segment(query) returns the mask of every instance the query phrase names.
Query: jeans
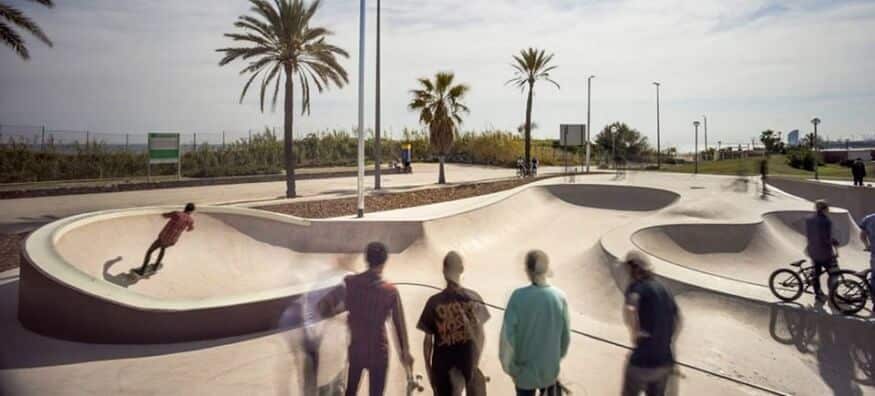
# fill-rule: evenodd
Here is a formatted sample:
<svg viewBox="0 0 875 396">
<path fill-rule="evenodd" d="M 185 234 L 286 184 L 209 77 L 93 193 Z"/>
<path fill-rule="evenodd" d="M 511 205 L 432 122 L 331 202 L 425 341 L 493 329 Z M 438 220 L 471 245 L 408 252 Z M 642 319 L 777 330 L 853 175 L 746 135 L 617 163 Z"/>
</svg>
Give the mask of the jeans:
<svg viewBox="0 0 875 396">
<path fill-rule="evenodd" d="M 388 360 L 372 362 L 355 361 L 359 359 L 351 359 L 348 370 L 346 396 L 357 396 L 359 384 L 361 379 L 362 371 L 368 369 L 369 385 L 369 396 L 383 396 L 385 387 Z"/>
<path fill-rule="evenodd" d="M 816 260 L 812 260 L 813 262 L 813 274 L 812 285 L 814 290 L 815 296 L 822 296 L 823 294 L 820 283 L 820 278 L 823 273 L 829 273 L 829 271 L 833 266 L 833 261 L 831 260 L 820 261 Z M 831 274 L 828 278 L 828 285 L 830 289 L 833 287 Z"/>
<path fill-rule="evenodd" d="M 545 388 L 528 390 L 516 388 L 516 392 L 517 396 L 536 396 L 536 391 L 539 396 L 562 396 L 562 388 L 558 382 L 554 384 Z"/>
<path fill-rule="evenodd" d="M 638 396 L 642 391 L 647 396 L 665 396 L 669 381 L 675 366 L 668 366 L 649 368 L 637 367 L 627 363 L 625 371 L 622 393 L 621 396 Z"/>
</svg>

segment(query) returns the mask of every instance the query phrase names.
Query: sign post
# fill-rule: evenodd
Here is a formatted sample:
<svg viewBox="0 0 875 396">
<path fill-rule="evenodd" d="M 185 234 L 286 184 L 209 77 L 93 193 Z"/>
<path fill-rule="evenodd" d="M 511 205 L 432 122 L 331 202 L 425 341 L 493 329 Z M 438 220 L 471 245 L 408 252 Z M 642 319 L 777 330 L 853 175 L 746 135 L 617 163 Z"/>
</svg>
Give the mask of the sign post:
<svg viewBox="0 0 875 396">
<path fill-rule="evenodd" d="M 149 133 L 148 138 L 148 151 L 147 178 L 151 181 L 151 165 L 156 164 L 162 164 L 177 163 L 177 178 L 181 180 L 181 157 L 180 134 L 176 133 Z"/>
<path fill-rule="evenodd" d="M 566 161 L 566 173 L 568 172 L 567 157 L 567 150 L 568 146 L 575 146 L 580 147 L 584 145 L 586 141 L 586 124 L 560 124 L 560 144 L 563 148 L 565 152 Z"/>
</svg>

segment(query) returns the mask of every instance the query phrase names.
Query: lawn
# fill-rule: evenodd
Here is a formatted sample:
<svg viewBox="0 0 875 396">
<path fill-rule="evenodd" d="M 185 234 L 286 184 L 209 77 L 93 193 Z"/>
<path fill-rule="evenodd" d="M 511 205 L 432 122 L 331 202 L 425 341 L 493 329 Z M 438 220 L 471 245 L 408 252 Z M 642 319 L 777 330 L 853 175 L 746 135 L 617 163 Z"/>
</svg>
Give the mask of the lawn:
<svg viewBox="0 0 875 396">
<path fill-rule="evenodd" d="M 699 172 L 705 174 L 736 175 L 758 175 L 761 157 L 715 161 L 699 161 Z M 772 155 L 769 159 L 769 175 L 790 176 L 804 178 L 813 178 L 813 172 L 790 167 L 787 163 L 785 156 L 781 155 Z M 850 169 L 836 164 L 827 164 L 818 168 L 820 177 L 826 179 L 851 180 Z M 661 171 L 691 173 L 695 170 L 693 163 L 678 165 L 663 165 Z M 875 181 L 875 167 L 870 165 L 867 170 L 867 181 Z"/>
</svg>

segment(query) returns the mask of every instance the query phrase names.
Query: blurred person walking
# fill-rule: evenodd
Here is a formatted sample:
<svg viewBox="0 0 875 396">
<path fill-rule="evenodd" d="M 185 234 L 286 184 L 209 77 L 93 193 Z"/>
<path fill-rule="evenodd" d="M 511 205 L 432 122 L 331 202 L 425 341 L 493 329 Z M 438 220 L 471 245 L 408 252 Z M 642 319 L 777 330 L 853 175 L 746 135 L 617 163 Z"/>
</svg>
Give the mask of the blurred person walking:
<svg viewBox="0 0 875 396">
<path fill-rule="evenodd" d="M 548 256 L 540 250 L 532 250 L 525 255 L 525 271 L 532 284 L 515 290 L 511 296 L 506 309 L 502 325 L 499 355 L 503 370 L 512 377 L 518 396 L 533 396 L 537 393 L 543 396 L 557 396 L 562 394 L 562 386 L 558 380 L 561 359 L 565 357 L 568 351 L 570 340 L 570 330 L 568 306 L 564 293 L 557 288 L 548 284 L 549 262 Z"/>
</svg>

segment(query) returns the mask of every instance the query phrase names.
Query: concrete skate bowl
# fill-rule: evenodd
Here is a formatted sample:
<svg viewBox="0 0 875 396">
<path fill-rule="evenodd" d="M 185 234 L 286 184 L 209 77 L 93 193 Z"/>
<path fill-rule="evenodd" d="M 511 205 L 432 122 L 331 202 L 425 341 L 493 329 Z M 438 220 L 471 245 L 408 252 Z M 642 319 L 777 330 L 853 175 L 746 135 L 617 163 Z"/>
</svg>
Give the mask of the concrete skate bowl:
<svg viewBox="0 0 875 396">
<path fill-rule="evenodd" d="M 652 211 L 662 209 L 677 201 L 680 197 L 677 193 L 671 191 L 651 188 L 608 185 L 597 185 L 557 184 L 543 187 L 556 197 L 570 204 L 592 208 L 626 211 Z"/>
<path fill-rule="evenodd" d="M 317 319 L 312 303 L 332 287 L 361 260 L 361 251 L 369 241 L 380 240 L 387 244 L 391 254 L 401 253 L 422 236 L 421 224 L 413 222 L 306 221 L 288 216 L 243 208 L 205 207 L 195 213 L 195 230 L 182 235 L 178 244 L 166 251 L 163 269 L 147 279 L 131 277 L 128 270 L 141 265 L 145 251 L 166 221 L 159 214 L 177 208 L 150 208 L 93 213 L 60 220 L 35 231 L 26 241 L 22 254 L 19 299 L 19 321 L 32 331 L 59 338 L 96 343 L 167 343 L 235 336 L 299 325 Z"/>
<path fill-rule="evenodd" d="M 778 268 L 785 267 L 791 262 L 807 258 L 805 252 L 804 220 L 812 213 L 799 211 L 765 213 L 760 222 L 739 224 L 723 223 L 700 223 L 661 225 L 639 230 L 632 235 L 632 242 L 643 251 L 665 261 L 690 269 L 754 285 L 767 286 L 769 275 Z M 846 211 L 830 213 L 834 226 L 834 234 L 840 244 L 840 266 L 845 269 L 861 270 L 867 266 L 868 262 L 860 242 L 850 236 L 860 233 Z"/>
</svg>

